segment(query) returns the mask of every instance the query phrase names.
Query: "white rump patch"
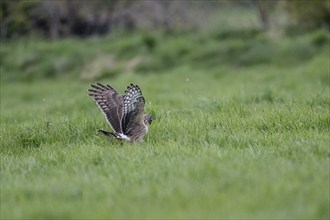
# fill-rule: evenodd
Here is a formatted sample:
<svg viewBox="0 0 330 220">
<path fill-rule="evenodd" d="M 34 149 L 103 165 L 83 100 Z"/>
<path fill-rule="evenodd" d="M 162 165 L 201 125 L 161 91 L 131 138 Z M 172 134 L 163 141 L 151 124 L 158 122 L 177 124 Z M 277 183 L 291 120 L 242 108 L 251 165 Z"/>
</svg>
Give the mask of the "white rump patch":
<svg viewBox="0 0 330 220">
<path fill-rule="evenodd" d="M 118 134 L 121 139 L 123 139 L 129 141 L 131 141 L 131 137 L 130 139 L 127 135 L 119 133 Z"/>
</svg>

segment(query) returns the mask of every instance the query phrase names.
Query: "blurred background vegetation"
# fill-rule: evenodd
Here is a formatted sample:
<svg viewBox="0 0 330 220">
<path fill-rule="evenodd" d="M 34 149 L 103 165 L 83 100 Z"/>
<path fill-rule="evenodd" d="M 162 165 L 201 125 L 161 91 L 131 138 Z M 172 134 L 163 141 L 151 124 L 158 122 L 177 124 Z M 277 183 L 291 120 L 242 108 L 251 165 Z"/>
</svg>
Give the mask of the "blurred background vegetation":
<svg viewBox="0 0 330 220">
<path fill-rule="evenodd" d="M 146 0 L 133 1 L 125 0 L 55 0 L 1 0 L 0 18 L 1 34 L 1 74 L 3 80 L 30 80 L 38 78 L 69 77 L 91 80 L 116 76 L 122 72 L 135 72 L 140 73 L 161 72 L 182 65 L 212 69 L 226 64 L 236 68 L 270 63 L 278 66 L 295 65 L 310 59 L 323 48 L 329 46 L 330 2 L 326 0 L 303 1 L 288 0 L 270 1 L 266 0 L 178 1 Z"/>
<path fill-rule="evenodd" d="M 228 7 L 233 7 L 250 10 L 251 13 L 254 13 L 257 20 L 256 26 L 266 30 L 279 29 L 275 31 L 284 31 L 280 29 L 296 26 L 296 28 L 309 30 L 321 27 L 329 27 L 330 23 L 330 6 L 329 1 L 323 0 L 306 1 L 284 0 L 273 1 L 261 0 L 242 0 L 232 1 L 228 0 L 216 1 L 212 0 L 206 1 L 172 1 L 150 0 L 131 1 L 127 0 L 95 0 L 93 1 L 85 0 L 2 0 L 0 13 L 1 23 L 1 38 L 9 38 L 37 33 L 52 39 L 74 36 L 85 37 L 93 35 L 104 35 L 113 33 L 119 29 L 126 30 L 164 30 L 168 32 L 201 31 L 209 28 L 220 29 L 224 26 L 218 23 L 218 16 L 229 10 Z M 231 25 L 248 25 L 246 21 L 245 24 L 236 24 L 241 22 L 232 19 Z"/>
</svg>

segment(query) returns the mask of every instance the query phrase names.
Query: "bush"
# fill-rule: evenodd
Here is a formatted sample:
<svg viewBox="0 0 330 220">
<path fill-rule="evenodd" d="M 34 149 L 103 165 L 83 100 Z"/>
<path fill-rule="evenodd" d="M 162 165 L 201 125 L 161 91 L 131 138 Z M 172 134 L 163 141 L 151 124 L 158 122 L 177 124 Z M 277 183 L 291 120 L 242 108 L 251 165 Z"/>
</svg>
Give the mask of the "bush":
<svg viewBox="0 0 330 220">
<path fill-rule="evenodd" d="M 301 29 L 308 30 L 324 27 L 330 28 L 330 2 L 326 0 L 312 0 L 314 1 L 306 0 L 302 0 L 300 1 L 287 1 L 287 8 L 292 17 Z"/>
</svg>

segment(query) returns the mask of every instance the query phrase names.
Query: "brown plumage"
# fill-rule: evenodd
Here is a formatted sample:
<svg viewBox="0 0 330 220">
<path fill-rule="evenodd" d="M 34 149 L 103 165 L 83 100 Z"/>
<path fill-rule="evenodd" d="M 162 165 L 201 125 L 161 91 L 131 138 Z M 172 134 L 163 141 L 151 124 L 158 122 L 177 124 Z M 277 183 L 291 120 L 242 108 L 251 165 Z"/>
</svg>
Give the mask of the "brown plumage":
<svg viewBox="0 0 330 220">
<path fill-rule="evenodd" d="M 98 131 L 108 136 L 112 136 L 118 139 L 134 142 L 141 141 L 148 131 L 148 127 L 152 121 L 152 117 L 148 114 L 144 114 L 144 110 L 145 100 L 139 87 L 136 85 L 131 84 L 126 90 L 124 96 L 122 96 L 109 85 L 104 85 L 100 83 L 95 84 L 90 86 L 94 89 L 89 89 L 89 95 L 93 97 L 99 107 L 105 116 L 110 125 L 115 132 L 110 132 L 102 130 Z"/>
</svg>

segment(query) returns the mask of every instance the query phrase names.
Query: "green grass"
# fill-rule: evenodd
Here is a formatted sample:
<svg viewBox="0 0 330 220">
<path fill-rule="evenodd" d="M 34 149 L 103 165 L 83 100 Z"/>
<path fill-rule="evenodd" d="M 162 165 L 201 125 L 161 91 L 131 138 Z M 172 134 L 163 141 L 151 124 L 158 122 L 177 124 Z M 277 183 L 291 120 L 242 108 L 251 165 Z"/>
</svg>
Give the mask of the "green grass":
<svg viewBox="0 0 330 220">
<path fill-rule="evenodd" d="M 29 81 L 42 78 L 47 79 L 58 78 L 76 80 L 76 79 L 99 80 L 105 78 L 115 78 L 123 72 L 134 72 L 143 74 L 168 72 L 185 66 L 202 71 L 213 72 L 227 66 L 234 68 L 245 68 L 249 66 L 269 65 L 285 68 L 299 66 L 303 62 L 309 61 L 322 52 L 324 56 L 328 56 L 329 32 L 324 30 L 301 36 L 294 36 L 275 41 L 268 38 L 266 34 L 258 29 L 229 30 L 223 29 L 209 33 L 196 34 L 192 33 L 170 35 L 162 32 L 146 32 L 114 34 L 104 38 L 90 38 L 85 40 L 71 39 L 65 39 L 51 42 L 43 40 L 29 39 L 24 39 L 2 43 L 0 49 L 0 67 L 2 80 L 9 81 Z"/>
<path fill-rule="evenodd" d="M 1 52 L 5 57 L 1 65 L 1 144 L 0 148 L 1 166 L 1 218 L 213 218 L 329 218 L 329 147 L 330 118 L 329 55 L 326 48 L 313 45 L 315 35 L 298 39 L 286 39 L 281 42 L 265 42 L 263 38 L 244 43 L 232 36 L 228 39 L 221 38 L 222 44 L 216 44 L 218 37 L 208 42 L 205 47 L 193 44 L 202 39 L 188 38 L 194 43 L 185 42 L 179 38 L 167 38 L 163 45 L 157 45 L 151 52 L 144 48 L 121 55 L 119 49 L 128 45 L 139 45 L 138 36 L 113 42 L 112 51 L 124 60 L 136 55 L 153 59 L 147 66 L 150 74 L 145 74 L 139 69 L 121 72 L 115 76 L 102 78 L 101 82 L 110 84 L 122 93 L 130 82 L 139 84 L 147 101 L 146 111 L 153 114 L 154 120 L 144 141 L 136 144 L 122 143 L 96 133 L 97 129 L 110 129 L 101 113 L 87 93 L 88 86 L 95 80 L 88 81 L 77 78 L 83 61 L 87 62 L 101 51 L 107 51 L 108 39 L 70 40 L 50 43 L 34 42 L 21 53 L 29 54 L 34 49 L 40 53 L 37 65 L 27 64 L 26 68 L 14 65 L 24 61 L 23 56 L 19 51 L 20 44 L 2 45 Z M 67 56 L 75 61 L 67 63 L 69 75 L 59 75 L 38 79 L 57 56 L 61 54 L 61 47 Z M 174 61 L 172 68 L 163 68 L 166 56 Z M 38 72 L 31 78 L 21 78 L 19 74 L 30 74 L 31 68 Z M 159 60 L 159 73 L 150 65 Z M 212 54 L 220 57 L 218 64 Z M 83 46 L 91 49 L 84 54 Z M 232 52 L 229 58 L 225 56 L 227 51 Z M 185 53 L 180 47 L 191 51 Z M 269 48 L 273 52 L 266 56 Z"/>
</svg>

